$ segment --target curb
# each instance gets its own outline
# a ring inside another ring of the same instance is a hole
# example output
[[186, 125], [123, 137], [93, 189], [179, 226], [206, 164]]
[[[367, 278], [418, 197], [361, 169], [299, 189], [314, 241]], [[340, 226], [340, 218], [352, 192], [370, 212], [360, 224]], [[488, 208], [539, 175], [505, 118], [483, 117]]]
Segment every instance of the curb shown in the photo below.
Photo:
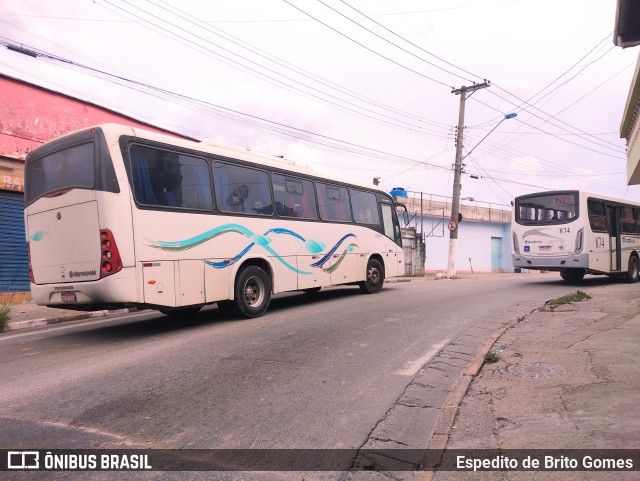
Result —
[[[504, 325], [492, 332], [476, 351], [472, 360], [453, 390], [450, 394], [436, 423], [433, 434], [427, 445], [426, 449], [443, 450], [447, 447], [448, 442], [458, 411], [460, 405], [472, 382], [484, 364], [484, 357], [487, 352], [507, 330], [515, 325], [519, 321], [516, 319]], [[415, 479], [418, 481], [431, 481], [436, 471], [429, 471], [419, 474]]]
[[139, 312], [137, 307], [114, 310], [107, 310], [93, 311], [82, 313], [65, 315], [49, 318], [41, 318], [29, 320], [9, 322], [5, 330], [0, 332], [7, 332], [56, 324], [73, 321], [95, 318], [105, 317], [111, 315], [125, 314], [133, 312]]

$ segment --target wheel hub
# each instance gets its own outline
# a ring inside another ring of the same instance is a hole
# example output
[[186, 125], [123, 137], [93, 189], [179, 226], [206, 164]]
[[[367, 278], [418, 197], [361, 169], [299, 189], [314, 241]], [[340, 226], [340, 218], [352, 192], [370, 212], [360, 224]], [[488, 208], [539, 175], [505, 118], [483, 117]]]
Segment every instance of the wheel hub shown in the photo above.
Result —
[[244, 291], [245, 293], [245, 298], [250, 306], [253, 307], [260, 304], [264, 295], [264, 286], [260, 278], [252, 277], [246, 282]]

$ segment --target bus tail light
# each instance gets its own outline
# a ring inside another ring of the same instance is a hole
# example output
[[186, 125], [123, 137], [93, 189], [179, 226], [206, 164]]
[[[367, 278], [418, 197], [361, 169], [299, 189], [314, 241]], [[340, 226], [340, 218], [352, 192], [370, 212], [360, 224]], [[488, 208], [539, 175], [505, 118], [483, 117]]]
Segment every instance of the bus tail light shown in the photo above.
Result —
[[517, 235], [514, 231], [512, 234], [513, 242], [513, 247], [516, 254], [520, 254], [518, 238], [517, 239]]
[[100, 278], [103, 278], [116, 273], [122, 269], [122, 261], [113, 235], [111, 231], [107, 229], [100, 230], [101, 263]]
[[582, 252], [583, 248], [583, 242], [584, 228], [580, 228], [576, 235], [575, 248], [574, 254], [579, 254]]

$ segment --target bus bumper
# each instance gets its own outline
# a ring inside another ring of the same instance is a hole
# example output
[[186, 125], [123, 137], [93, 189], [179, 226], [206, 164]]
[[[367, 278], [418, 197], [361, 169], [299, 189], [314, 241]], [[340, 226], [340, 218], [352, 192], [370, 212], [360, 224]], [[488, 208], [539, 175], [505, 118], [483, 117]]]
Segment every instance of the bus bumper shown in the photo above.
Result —
[[513, 266], [516, 267], [537, 270], [555, 270], [559, 271], [574, 268], [588, 268], [588, 253], [584, 253], [577, 255], [553, 256], [530, 256], [519, 254], [512, 254], [512, 258]]
[[112, 304], [134, 303], [138, 302], [135, 267], [124, 268], [119, 272], [111, 276], [98, 280], [73, 283], [37, 284], [30, 283], [31, 291], [34, 303], [38, 305], [71, 308], [86, 309], [92, 306], [107, 306]]

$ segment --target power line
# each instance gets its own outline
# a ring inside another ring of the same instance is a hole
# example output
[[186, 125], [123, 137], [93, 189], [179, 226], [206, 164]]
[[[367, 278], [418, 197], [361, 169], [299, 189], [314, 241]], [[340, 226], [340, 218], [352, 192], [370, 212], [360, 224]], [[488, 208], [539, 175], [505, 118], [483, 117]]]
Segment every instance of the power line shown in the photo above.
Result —
[[[446, 64], [464, 72], [479, 79], [484, 80], [484, 78], [466, 70], [428, 51], [411, 41], [393, 31], [370, 17], [343, 0], [339, 0], [344, 4], [365, 18], [384, 29], [386, 31], [425, 53], [441, 61]], [[466, 79], [456, 74], [452, 74], [458, 76], [459, 78], [473, 82], [473, 80]], [[366, 28], [356, 22], [355, 23], [363, 28]], [[436, 66], [438, 68], [445, 70], [440, 67]], [[375, 34], [381, 38], [379, 35]], [[386, 40], [388, 42], [394, 44]]]
[[[532, 116], [542, 119], [543, 123], [547, 123], [566, 132], [570, 132], [570, 131], [556, 123], [549, 121], [554, 118], [553, 116], [544, 112], [533, 104], [530, 103], [521, 99], [517, 96], [498, 86], [499, 89], [515, 98], [521, 102], [521, 106], [519, 107], [514, 103], [499, 95], [494, 92], [489, 92], [493, 95], [519, 108], [525, 104], [534, 109], [549, 117], [546, 119], [535, 113], [528, 111]], [[378, 55], [395, 64], [400, 65], [396, 61], [373, 50], [336, 29], [292, 4], [287, 0], [282, 0], [286, 3], [309, 16], [333, 31], [366, 49], [373, 52]], [[556, 136], [559, 139], [573, 144], [579, 147], [604, 155], [616, 158], [621, 158], [616, 156], [602, 152], [568, 140]], [[604, 149], [620, 151], [619, 146], [609, 147], [600, 143], [600, 139], [595, 139], [598, 141], [594, 141], [588, 138], [585, 138], [586, 141], [594, 144]], [[520, 122], [547, 135], [554, 136], [555, 134], [541, 129], [537, 126], [533, 126], [525, 122]], [[366, 28], [339, 12], [338, 13], [342, 16], [350, 20], [376, 36], [382, 38], [377, 34]], [[582, 133], [589, 134], [561, 120], [557, 119], [560, 122]], [[580, 71], [583, 70], [600, 59], [596, 59]], [[388, 42], [406, 52], [406, 51], [392, 42], [385, 40]], [[432, 65], [432, 63], [418, 57], [422, 60]], [[492, 107], [491, 108], [502, 113], [499, 109]], [[321, 0], [319, 0], [323, 5], [328, 6]], [[604, 142], [610, 145], [614, 145], [606, 141]], [[355, 10], [359, 13], [363, 15], [361, 11]], [[391, 30], [385, 28], [386, 30], [392, 33]], [[429, 77], [430, 81], [435, 79]], [[481, 102], [481, 103], [488, 106], [488, 104]], [[415, 70], [409, 69], [415, 73]], [[328, 7], [335, 11], [332, 7]], [[399, 34], [398, 37], [403, 38]], [[347, 5], [343, 0], [341, 1]], [[443, 83], [438, 81], [441, 85]]]
[[294, 5], [287, 0], [281, 0], [283, 1], [292, 7], [308, 16], [341, 36], [358, 45], [368, 51], [392, 63], [416, 74], [422, 77], [446, 87], [451, 88], [451, 86], [441, 81], [437, 80], [390, 58], [368, 47], [362, 43], [352, 38], [336, 29], [305, 11]]
[[[79, 68], [104, 77], [127, 83], [136, 88], [144, 88], [167, 96], [210, 108], [217, 112], [234, 118], [251, 122], [255, 125], [292, 136], [299, 140], [303, 139], [318, 143], [323, 143], [332, 142], [352, 152], [364, 152], [371, 156], [376, 156], [380, 158], [395, 159], [405, 162], [407, 161], [429, 167], [449, 171], [449, 167], [418, 160], [372, 148], [288, 125], [280, 122], [276, 122], [265, 118], [225, 107], [178, 93], [149, 84], [130, 79], [75, 62], [37, 49], [30, 49], [39, 57]], [[298, 136], [301, 134], [310, 138]]]
[[[463, 77], [455, 73], [441, 67], [411, 52], [378, 34], [349, 17], [340, 12], [326, 3], [322, 0], [317, 0], [323, 5], [341, 16], [351, 22], [382, 40], [390, 44], [408, 54], [424, 62], [459, 78], [473, 83], [474, 81]], [[374, 21], [352, 6], [341, 0], [343, 3], [374, 23], [380, 26], [382, 25]], [[407, 40], [397, 34], [393, 34], [400, 38], [408, 42]], [[384, 28], [389, 32], [394, 33], [385, 27]], [[431, 54], [425, 50], [421, 49], [427, 53]], [[457, 68], [455, 65], [447, 63]]]
[[[183, 31], [199, 40], [212, 45], [250, 64], [244, 64], [226, 55], [221, 54], [207, 47], [197, 43], [173, 31], [165, 29], [159, 30], [162, 35], [169, 34], [190, 45], [194, 45], [217, 57], [222, 59], [235, 68], [240, 67], [251, 74], [255, 74], [268, 81], [286, 89], [291, 90], [308, 97], [342, 110], [376, 122], [387, 124], [406, 131], [429, 136], [434, 134], [439, 138], [443, 133], [422, 126], [375, 111], [339, 97], [298, 81], [271, 68], [230, 50], [203, 37], [176, 25], [158, 16], [143, 10], [127, 1], [123, 0], [126, 4], [139, 10], [149, 16], [167, 24], [173, 28]], [[107, 4], [128, 14], [140, 19], [151, 26], [158, 27], [157, 25], [145, 18], [115, 5], [108, 0], [102, 0]], [[268, 73], [260, 72], [256, 67], [266, 70]], [[299, 88], [293, 84], [301, 85], [305, 90]], [[270, 74], [282, 77], [284, 81]]]
[[[532, 128], [548, 135], [556, 138], [564, 142], [572, 144], [584, 149], [592, 151], [602, 155], [615, 158], [619, 160], [627, 160], [623, 157], [620, 157], [593, 149], [564, 138], [553, 133], [546, 131], [528, 123], [518, 119], [515, 119], [519, 122]], [[493, 110], [500, 112], [500, 110], [476, 98], [471, 99], [480, 103]], [[505, 100], [507, 100], [502, 97], [499, 97]], [[542, 117], [536, 116], [540, 119]]]
[[[209, 25], [184, 11], [170, 5], [166, 2], [162, 0], [157, 0], [162, 4], [169, 7], [173, 10], [172, 14], [195, 25], [197, 24], [201, 28], [234, 44], [251, 52], [276, 63], [281, 66], [330, 88], [338, 90], [350, 96], [354, 96], [366, 102], [392, 112], [400, 114], [407, 117], [439, 127], [445, 125], [411, 113], [406, 112], [365, 96], [351, 89], [346, 88], [333, 82], [312, 73], [263, 50], [220, 29]], [[168, 9], [157, 4], [150, 0], [146, 1], [168, 12]]]

